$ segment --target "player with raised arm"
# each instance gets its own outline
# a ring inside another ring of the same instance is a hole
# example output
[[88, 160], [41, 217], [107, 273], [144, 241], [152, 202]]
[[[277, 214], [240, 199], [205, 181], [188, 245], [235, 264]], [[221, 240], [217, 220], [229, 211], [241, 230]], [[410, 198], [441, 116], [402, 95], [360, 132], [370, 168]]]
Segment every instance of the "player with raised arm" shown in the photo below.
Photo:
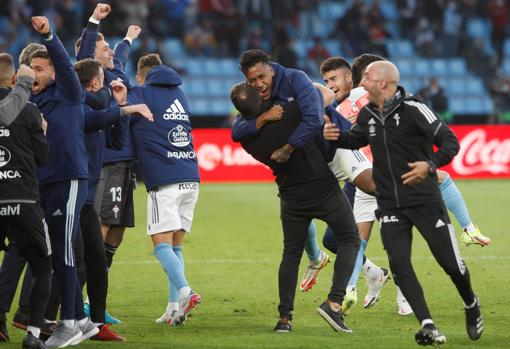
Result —
[[37, 75], [32, 90], [31, 101], [36, 104], [44, 115], [48, 123], [49, 158], [46, 164], [38, 168], [38, 178], [40, 186], [42, 204], [48, 226], [53, 252], [53, 263], [55, 275], [58, 279], [61, 301], [61, 321], [45, 344], [49, 347], [64, 347], [91, 337], [98, 333], [97, 327], [88, 319], [83, 311], [83, 304], [74, 255], [74, 245], [80, 221], [80, 211], [85, 201], [87, 193], [87, 156], [84, 141], [84, 116], [82, 108], [84, 94], [71, 61], [57, 35], [51, 31], [49, 20], [45, 17], [32, 17], [32, 26], [40, 34], [47, 51], [36, 51], [31, 58], [31, 65]]

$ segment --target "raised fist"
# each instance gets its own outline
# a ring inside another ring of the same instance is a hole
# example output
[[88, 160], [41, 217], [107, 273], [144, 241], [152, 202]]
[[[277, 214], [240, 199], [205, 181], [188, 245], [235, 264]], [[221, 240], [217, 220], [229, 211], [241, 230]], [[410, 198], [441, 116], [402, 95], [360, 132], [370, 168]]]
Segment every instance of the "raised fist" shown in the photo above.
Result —
[[43, 35], [47, 34], [51, 31], [51, 27], [48, 18], [44, 16], [35, 16], [31, 18], [32, 25], [35, 30], [39, 33]]
[[93, 18], [99, 21], [107, 17], [107, 15], [111, 12], [111, 8], [109, 4], [106, 4], [98, 3], [92, 15]]
[[17, 78], [24, 77], [28, 77], [35, 80], [35, 72], [28, 66], [24, 64], [21, 64], [17, 72]]
[[136, 39], [137, 39], [141, 32], [141, 27], [140, 27], [136, 25], [130, 25], [127, 32], [126, 37], [130, 38], [132, 41]]

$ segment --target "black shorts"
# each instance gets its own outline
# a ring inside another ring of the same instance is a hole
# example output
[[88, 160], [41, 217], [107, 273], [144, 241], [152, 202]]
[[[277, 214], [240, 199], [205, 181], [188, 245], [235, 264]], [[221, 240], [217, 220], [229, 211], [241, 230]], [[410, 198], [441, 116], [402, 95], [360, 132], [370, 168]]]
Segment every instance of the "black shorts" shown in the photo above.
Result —
[[2, 203], [0, 206], [0, 231], [7, 233], [9, 240], [14, 241], [21, 255], [28, 258], [30, 253], [38, 252], [43, 256], [47, 256], [51, 254], [51, 247], [47, 227], [44, 218], [44, 214], [41, 206], [37, 203]]
[[125, 161], [107, 165], [102, 169], [101, 178], [98, 184], [96, 194], [96, 209], [99, 214], [102, 224], [113, 226], [134, 227], [134, 214], [133, 191], [136, 184], [136, 179], [134, 170], [133, 161]]

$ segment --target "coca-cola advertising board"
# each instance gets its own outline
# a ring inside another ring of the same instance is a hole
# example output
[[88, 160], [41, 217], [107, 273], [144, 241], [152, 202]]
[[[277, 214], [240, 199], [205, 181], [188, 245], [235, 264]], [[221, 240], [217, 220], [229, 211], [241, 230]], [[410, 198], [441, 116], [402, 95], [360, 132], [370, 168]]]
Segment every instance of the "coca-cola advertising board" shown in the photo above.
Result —
[[[459, 139], [460, 151], [451, 164], [442, 168], [450, 173], [455, 178], [510, 178], [510, 126], [450, 126]], [[257, 182], [272, 181], [273, 177], [269, 168], [254, 159], [242, 149], [239, 143], [235, 143], [231, 139], [229, 129], [193, 129], [193, 140], [198, 160], [202, 182]]]

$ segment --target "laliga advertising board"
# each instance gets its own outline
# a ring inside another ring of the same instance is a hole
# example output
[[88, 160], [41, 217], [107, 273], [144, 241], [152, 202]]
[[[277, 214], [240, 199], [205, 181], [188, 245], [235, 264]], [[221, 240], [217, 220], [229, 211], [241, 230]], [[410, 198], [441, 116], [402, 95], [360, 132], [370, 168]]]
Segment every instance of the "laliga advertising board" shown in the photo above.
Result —
[[[442, 168], [450, 173], [454, 178], [469, 179], [510, 178], [510, 126], [468, 125], [470, 126], [450, 126], [459, 139], [460, 151], [451, 164]], [[193, 134], [193, 141], [197, 155], [201, 178], [203, 182], [253, 182], [274, 181], [270, 169], [258, 162], [243, 150], [239, 143], [234, 143], [230, 136], [230, 129], [194, 129]]]

